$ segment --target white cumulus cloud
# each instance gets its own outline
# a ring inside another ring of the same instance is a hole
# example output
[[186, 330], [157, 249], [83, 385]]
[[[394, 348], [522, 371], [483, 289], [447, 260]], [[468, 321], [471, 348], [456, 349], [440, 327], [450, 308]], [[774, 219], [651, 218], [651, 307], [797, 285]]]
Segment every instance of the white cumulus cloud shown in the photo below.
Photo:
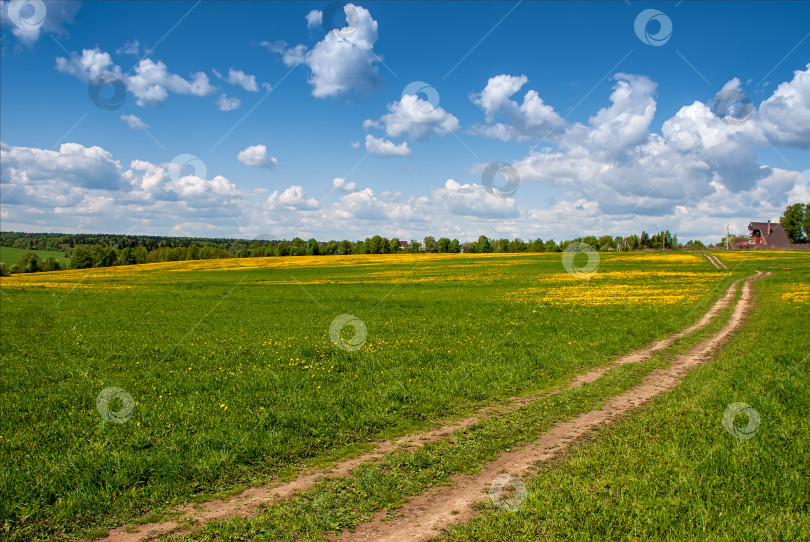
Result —
[[[378, 37], [378, 25], [366, 8], [346, 3], [344, 10], [347, 20], [347, 27], [330, 30], [323, 39], [310, 49], [302, 44], [290, 48], [283, 42], [270, 43], [262, 42], [269, 50], [282, 54], [282, 61], [289, 67], [299, 64], [305, 64], [310, 70], [309, 82], [312, 87], [312, 95], [319, 98], [340, 96], [349, 92], [365, 93], [377, 87], [381, 81], [377, 64], [379, 58], [373, 49]], [[314, 11], [307, 14], [307, 25], [311, 28], [322, 22], [322, 13]]]
[[132, 114], [127, 115], [121, 115], [121, 120], [128, 126], [133, 130], [140, 130], [148, 128], [150, 126], [137, 116]]
[[160, 103], [167, 99], [170, 92], [183, 95], [208, 96], [216, 90], [210, 83], [208, 76], [203, 72], [192, 73], [190, 79], [186, 79], [177, 74], [171, 73], [163, 62], [146, 58], [139, 61], [132, 75], [123, 73], [120, 67], [114, 64], [109, 54], [96, 48], [92, 49], [84, 49], [80, 55], [72, 54], [71, 58], [61, 57], [56, 58], [56, 70], [71, 75], [86, 83], [101, 75], [106, 75], [124, 82], [128, 91], [134, 95], [139, 106]]
[[307, 27], [310, 29], [321, 25], [323, 20], [323, 13], [319, 10], [312, 10], [305, 16], [307, 23]]
[[482, 91], [471, 96], [471, 101], [484, 111], [487, 124], [474, 126], [471, 131], [478, 135], [497, 138], [506, 141], [523, 141], [528, 139], [558, 135], [565, 129], [565, 122], [552, 108], [543, 102], [536, 90], [526, 91], [521, 104], [510, 98], [528, 82], [526, 75], [514, 76], [503, 74], [491, 77]]
[[386, 134], [390, 137], [398, 138], [406, 135], [413, 139], [418, 141], [427, 139], [434, 135], [445, 135], [458, 130], [460, 126], [458, 119], [439, 106], [435, 107], [428, 102], [415, 95], [404, 95], [401, 99], [388, 105], [389, 112], [377, 120], [366, 119], [363, 124], [364, 129], [384, 127]]
[[810, 63], [805, 70], [795, 70], [793, 80], [781, 83], [770, 97], [760, 104], [757, 119], [767, 137], [775, 144], [781, 144], [810, 150]]
[[365, 138], [365, 147], [367, 152], [383, 157], [402, 156], [407, 156], [412, 154], [411, 150], [408, 146], [407, 141], [397, 144], [385, 139], [377, 138], [369, 134]]
[[215, 75], [220, 79], [222, 79], [231, 84], [239, 86], [245, 90], [251, 92], [258, 92], [259, 87], [255, 75], [248, 74], [240, 70], [234, 68], [230, 68], [227, 78], [223, 76], [216, 70], [212, 70]]
[[320, 208], [317, 200], [313, 198], [307, 198], [303, 187], [294, 184], [282, 192], [275, 191], [269, 196], [265, 204], [265, 208], [269, 210], [277, 210], [285, 208], [289, 209], [308, 210], [314, 210]]
[[343, 178], [339, 177], [335, 177], [332, 182], [333, 190], [337, 191], [348, 192], [352, 192], [356, 190], [356, 183], [352, 182], [348, 182]]
[[237, 158], [241, 164], [252, 167], [272, 169], [277, 165], [277, 159], [268, 155], [266, 146], [262, 144], [250, 146], [238, 153]]
[[455, 215], [470, 216], [485, 218], [494, 218], [517, 217], [518, 213], [514, 199], [501, 197], [490, 192], [484, 186], [475, 184], [461, 184], [452, 179], [448, 179], [443, 188], [433, 189], [433, 199], [443, 204], [449, 212]]
[[45, 33], [61, 36], [68, 34], [65, 25], [74, 23], [76, 14], [80, 8], [81, 2], [72, 0], [48, 1], [38, 4], [16, 4], [16, 8], [23, 7], [14, 15], [20, 18], [20, 25], [14, 23], [11, 18], [8, 9], [11, 3], [7, 0], [3, 0], [0, 4], [0, 20], [3, 26], [9, 28], [14, 36], [27, 47], [32, 47], [39, 39]]
[[218, 109], [225, 112], [235, 110], [241, 106], [241, 99], [234, 97], [229, 97], [225, 94], [221, 94], [218, 99], [217, 102]]

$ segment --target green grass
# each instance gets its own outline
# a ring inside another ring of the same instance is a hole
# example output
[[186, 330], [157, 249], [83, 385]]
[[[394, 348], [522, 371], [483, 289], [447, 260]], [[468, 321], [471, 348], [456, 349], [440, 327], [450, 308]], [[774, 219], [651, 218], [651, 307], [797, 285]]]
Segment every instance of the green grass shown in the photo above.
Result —
[[180, 538], [184, 540], [263, 540], [270, 541], [327, 540], [327, 534], [337, 534], [370, 519], [375, 512], [385, 509], [396, 519], [396, 510], [408, 497], [422, 493], [428, 488], [448, 484], [452, 475], [478, 473], [485, 462], [495, 459], [498, 454], [534, 440], [558, 420], [567, 420], [583, 412], [597, 408], [608, 399], [641, 382], [644, 375], [666, 364], [667, 356], [683, 352], [723, 326], [725, 317], [734, 310], [729, 306], [706, 328], [680, 340], [665, 352], [659, 353], [646, 363], [615, 367], [601, 379], [576, 389], [565, 389], [559, 393], [542, 398], [516, 411], [496, 415], [452, 434], [452, 439], [427, 444], [415, 451], [390, 452], [379, 464], [365, 465], [355, 470], [351, 478], [331, 478], [325, 480], [303, 495], [268, 506], [254, 518], [238, 518], [210, 523], [197, 532]]
[[[807, 286], [810, 281], [806, 267], [781, 272], [756, 284], [757, 304], [742, 329], [714, 361], [693, 371], [677, 389], [657, 399], [617, 424], [604, 428], [557, 463], [545, 465], [528, 482], [529, 493], [525, 508], [516, 513], [501, 512], [490, 505], [482, 516], [439, 539], [456, 542], [477, 540], [532, 541], [548, 539], [602, 540], [810, 540], [810, 493], [807, 486], [810, 469], [810, 356], [810, 336], [807, 332], [810, 310], [807, 303], [784, 303], [779, 295], [797, 283]], [[758, 411], [762, 422], [754, 438], [740, 441], [725, 431], [720, 421], [727, 406], [735, 402], [747, 402]], [[759, 262], [746, 262], [746, 267], [765, 267]]]
[[23, 254], [27, 252], [33, 252], [38, 255], [40, 259], [51, 258], [57, 259], [63, 267], [67, 266], [71, 260], [61, 251], [39, 250], [30, 250], [11, 247], [0, 246], [0, 262], [2, 262], [9, 266], [17, 264]]
[[[285, 258], [191, 262], [40, 274], [2, 281], [0, 376], [0, 457], [7, 468], [0, 473], [0, 529], [12, 540], [52, 539], [129, 522], [205, 494], [219, 494], [285, 477], [299, 467], [343, 456], [382, 435], [401, 434], [437, 419], [465, 414], [496, 399], [557, 387], [573, 375], [695, 322], [732, 280], [748, 271], [728, 261], [731, 272], [718, 272], [702, 256], [604, 255], [597, 275], [590, 281], [573, 281], [563, 272], [559, 254], [538, 255], [401, 257]], [[336, 348], [327, 334], [331, 320], [344, 312], [358, 316], [368, 327], [367, 343], [355, 353]], [[95, 409], [98, 392], [110, 386], [122, 387], [136, 402], [131, 418], [121, 425], [104, 421]], [[595, 396], [572, 396], [559, 412], [575, 412], [630, 384], [639, 366], [587, 390]], [[807, 257], [776, 252], [766, 264], [779, 269], [808, 263]], [[440, 472], [416, 475], [405, 493], [434, 482]], [[492, 436], [488, 455], [511, 443], [518, 435]], [[474, 469], [484, 456], [474, 454], [452, 468]], [[647, 301], [656, 291], [673, 296], [657, 303]], [[694, 294], [679, 301], [676, 294], [687, 289]], [[354, 517], [375, 503], [365, 503], [352, 513]], [[639, 270], [661, 274], [635, 276]], [[682, 278], [667, 273], [691, 273]]]

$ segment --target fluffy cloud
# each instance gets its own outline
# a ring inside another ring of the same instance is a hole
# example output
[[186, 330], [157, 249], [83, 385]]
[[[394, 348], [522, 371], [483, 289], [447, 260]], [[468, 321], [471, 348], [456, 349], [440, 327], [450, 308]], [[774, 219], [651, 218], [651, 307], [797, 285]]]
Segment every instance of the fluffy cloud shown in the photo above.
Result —
[[348, 182], [343, 178], [339, 177], [335, 177], [332, 182], [332, 186], [334, 191], [348, 192], [352, 192], [356, 190], [356, 183], [352, 182]]
[[227, 79], [216, 70], [212, 70], [216, 77], [234, 85], [240, 86], [245, 90], [251, 92], [258, 92], [258, 86], [255, 75], [251, 75], [247, 74], [241, 70], [230, 68]]
[[461, 184], [452, 179], [448, 179], [443, 188], [433, 189], [433, 197], [435, 201], [443, 202], [447, 210], [454, 215], [471, 216], [486, 218], [496, 218], [517, 217], [518, 213], [514, 199], [497, 196], [489, 191], [483, 185], [471, 184]]
[[142, 106], [151, 102], [162, 102], [167, 98], [169, 91], [179, 94], [199, 96], [207, 96], [214, 92], [214, 88], [210, 85], [208, 77], [205, 73], [199, 72], [192, 74], [191, 79], [187, 80], [176, 74], [169, 73], [166, 65], [161, 61], [156, 62], [148, 58], [140, 61], [136, 67], [134, 75], [126, 77], [125, 81], [128, 89], [137, 99], [137, 103]]
[[411, 148], [408, 148], [407, 142], [403, 142], [400, 144], [396, 144], [388, 140], [377, 138], [369, 134], [365, 137], [365, 145], [366, 151], [372, 154], [385, 157], [400, 156], [407, 156], [412, 154]]
[[275, 191], [270, 195], [265, 203], [265, 208], [269, 210], [289, 209], [306, 210], [314, 210], [319, 208], [318, 200], [311, 198], [307, 198], [303, 187], [296, 185], [288, 188], [282, 192]]
[[136, 66], [133, 75], [124, 74], [119, 66], [114, 64], [109, 54], [96, 48], [83, 50], [81, 55], [73, 54], [71, 58], [61, 57], [56, 58], [56, 70], [71, 75], [86, 83], [102, 75], [122, 81], [126, 87], [136, 98], [136, 102], [139, 106], [160, 103], [166, 100], [170, 92], [183, 95], [208, 96], [215, 91], [206, 74], [202, 72], [192, 73], [190, 79], [186, 79], [176, 74], [170, 73], [166, 65], [160, 61], [156, 62], [148, 58], [140, 60]]
[[85, 147], [77, 143], [64, 143], [56, 150], [51, 150], [3, 145], [0, 151], [0, 175], [5, 183], [24, 186], [31, 189], [62, 186], [95, 189], [118, 190], [121, 185], [121, 167], [109, 152], [97, 146]]
[[757, 119], [767, 137], [775, 144], [789, 145], [804, 149], [810, 149], [810, 63], [805, 71], [797, 70], [792, 81], [781, 83], [771, 97], [766, 100], [760, 105]]
[[350, 217], [365, 220], [385, 220], [389, 217], [386, 212], [384, 204], [377, 198], [371, 189], [365, 187], [365, 189], [342, 196], [338, 205], [338, 213], [346, 217]]
[[[529, 80], [525, 75], [513, 76], [502, 74], [489, 79], [485, 88], [481, 92], [471, 96], [471, 101], [477, 105], [484, 111], [487, 124], [474, 126], [471, 131], [478, 135], [497, 138], [506, 141], [522, 141], [532, 138], [538, 138], [558, 135], [565, 129], [565, 123], [552, 107], [546, 105], [535, 90], [526, 91], [521, 104], [511, 99]], [[503, 122], [495, 121], [503, 118]]]
[[[14, 224], [45, 227], [47, 220], [53, 226], [69, 231], [104, 230], [120, 229], [123, 225], [154, 231], [174, 231], [178, 223], [189, 223], [208, 232], [212, 226], [233, 232], [233, 217], [253, 201], [252, 195], [239, 191], [234, 183], [219, 175], [207, 180], [194, 175], [178, 177], [169, 173], [170, 164], [157, 164], [135, 159], [126, 170], [105, 150], [99, 147], [85, 147], [76, 143], [65, 143], [55, 150], [10, 146], [3, 143], [0, 147], [0, 182], [3, 186], [3, 206], [7, 216]], [[183, 232], [191, 235], [193, 228]]]
[[[557, 137], [557, 148], [530, 152], [526, 157], [513, 163], [524, 183], [538, 182], [556, 188], [569, 199], [584, 198], [591, 202], [598, 202], [600, 212], [613, 216], [630, 213], [653, 216], [667, 216], [682, 206], [690, 207], [722, 195], [747, 193], [756, 190], [775, 175], [771, 168], [758, 164], [756, 146], [766, 144], [761, 134], [763, 120], [754, 118], [741, 122], [729, 122], [704, 103], [698, 102], [683, 107], [672, 117], [664, 122], [660, 134], [651, 133], [649, 128], [656, 109], [655, 84], [644, 76], [616, 74], [616, 83], [610, 97], [611, 105], [602, 109], [589, 119], [588, 125], [576, 124], [566, 126], [564, 132]], [[791, 91], [802, 84], [798, 74], [788, 90], [783, 84], [766, 103], [775, 103], [780, 95], [793, 95], [794, 104], [800, 102]], [[779, 132], [794, 144], [801, 144], [801, 126], [789, 124]], [[731, 80], [721, 92], [738, 90], [739, 81]]]
[[319, 10], [312, 10], [305, 16], [307, 23], [307, 28], [311, 29], [321, 25], [323, 20], [323, 13]]
[[377, 120], [366, 119], [363, 124], [365, 129], [384, 127], [386, 134], [390, 137], [398, 138], [407, 135], [411, 138], [418, 141], [427, 139], [434, 135], [445, 135], [458, 130], [460, 126], [457, 118], [440, 107], [431, 104], [415, 95], [404, 95], [400, 100], [388, 105], [389, 112]]
[[237, 98], [233, 97], [229, 97], [225, 94], [221, 94], [217, 101], [217, 105], [219, 110], [224, 112], [235, 110], [241, 106], [241, 100]]
[[135, 39], [135, 40], [128, 41], [120, 48], [116, 50], [116, 53], [120, 55], [132, 55], [136, 56], [140, 54], [140, 44], [139, 40]]
[[273, 169], [277, 164], [277, 159], [274, 157], [268, 156], [266, 146], [262, 144], [250, 146], [238, 153], [237, 157], [238, 161], [244, 165], [252, 167]]
[[149, 125], [142, 121], [138, 116], [131, 114], [127, 115], [121, 115], [121, 119], [124, 123], [128, 125], [130, 129], [135, 130], [140, 130], [148, 128]]
[[[367, 92], [378, 86], [381, 81], [376, 63], [379, 59], [373, 48], [378, 38], [378, 25], [366, 8], [347, 3], [344, 8], [348, 25], [341, 29], [333, 29], [311, 49], [301, 44], [288, 49], [283, 42], [270, 43], [262, 42], [269, 50], [282, 54], [282, 61], [289, 67], [304, 63], [310, 70], [309, 83], [313, 86], [312, 95], [321, 98], [338, 96], [353, 91], [361, 93]], [[322, 22], [322, 12], [312, 11], [307, 16], [307, 25], [311, 28]]]
[[[749, 219], [776, 219], [789, 201], [806, 201], [808, 188], [797, 172], [761, 163], [756, 152], [770, 143], [808, 148], [803, 119], [808, 68], [777, 88], [745, 122], [730, 121], [704, 102], [685, 104], [655, 130], [651, 129], [656, 108], [655, 83], [640, 75], [618, 74], [604, 106], [583, 122], [563, 123], [544, 148], [538, 148], [511, 162], [521, 178], [518, 190], [511, 199], [491, 193], [477, 179], [431, 179], [424, 193], [399, 193], [387, 178], [378, 179], [387, 188], [379, 191], [336, 176], [327, 193], [309, 194], [299, 185], [280, 188], [268, 196], [265, 189], [246, 194], [227, 178], [215, 174], [212, 179], [172, 174], [169, 165], [134, 159], [124, 167], [106, 150], [72, 143], [50, 150], [2, 145], [0, 172], [3, 194], [2, 218], [6, 229], [80, 231], [89, 229], [118, 231], [129, 226], [143, 232], [246, 237], [272, 229], [278, 237], [361, 238], [376, 234], [407, 239], [439, 234], [470, 241], [478, 236], [564, 239], [586, 234], [624, 234], [667, 227], [683, 240], [694, 238], [716, 242], [730, 223], [733, 231], [743, 231]], [[509, 76], [475, 97], [488, 125], [509, 124], [507, 111], [522, 111], [509, 140], [531, 133], [521, 108], [526, 96], [514, 96], [528, 82]], [[428, 137], [448, 128], [440, 123], [426, 130], [415, 127], [433, 109], [417, 109], [403, 121], [399, 102], [389, 108], [389, 116], [364, 123], [367, 129], [386, 130], [386, 138], [373, 136], [369, 144], [390, 143], [388, 129], [402, 136]], [[103, 53], [90, 51], [82, 71], [109, 71], [114, 69]], [[248, 161], [259, 164], [270, 157], [258, 144]], [[720, 92], [742, 90], [741, 82], [731, 79]], [[793, 108], [793, 116], [785, 115], [786, 104]]]
[[[71, 0], [49, 1], [43, 2], [44, 9], [36, 9], [30, 12], [21, 10], [15, 13], [9, 13], [10, 1], [4, 0], [0, 3], [0, 19], [5, 27], [9, 28], [17, 39], [28, 47], [32, 47], [38, 40], [42, 34], [47, 33], [57, 35], [67, 35], [65, 24], [74, 23], [74, 18], [80, 7], [80, 2]], [[15, 25], [14, 18], [18, 24]]]

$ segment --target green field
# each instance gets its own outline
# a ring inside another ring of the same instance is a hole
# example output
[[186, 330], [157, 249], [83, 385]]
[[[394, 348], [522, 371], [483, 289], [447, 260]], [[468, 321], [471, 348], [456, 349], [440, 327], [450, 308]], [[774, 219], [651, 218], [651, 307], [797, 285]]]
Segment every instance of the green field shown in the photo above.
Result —
[[[607, 538], [613, 525], [619, 539], [693, 536], [683, 523], [662, 527], [674, 513], [726, 513], [730, 526], [740, 527], [743, 513], [734, 509], [746, 484], [757, 479], [751, 503], [789, 504], [784, 521], [768, 523], [766, 532], [789, 537], [808, 516], [808, 498], [790, 482], [769, 493], [777, 465], [789, 481], [807, 467], [807, 401], [808, 303], [810, 253], [719, 254], [730, 270], [717, 270], [700, 253], [605, 253], [589, 281], [566, 273], [559, 254], [418, 255], [240, 259], [170, 263], [26, 275], [2, 279], [0, 418], [0, 530], [11, 540], [65, 539], [102, 534], [108, 528], [157, 516], [176, 505], [288, 477], [303, 466], [355, 453], [376, 438], [414, 431], [440, 419], [466, 414], [502, 398], [557, 388], [579, 373], [694, 323], [734, 280], [762, 269], [775, 275], [756, 284], [758, 303], [743, 330], [714, 363], [698, 369], [678, 389], [604, 432], [595, 445], [575, 449], [572, 460], [532, 479], [527, 507], [515, 515], [491, 509], [447, 536], [461, 540], [535, 540], [542, 537]], [[271, 508], [256, 517], [211, 524], [203, 531], [205, 539], [317, 540], [359, 523], [365, 516], [446, 481], [455, 472], [470, 472], [503, 450], [533, 438], [552, 422], [595, 407], [608, 397], [629, 387], [665, 358], [614, 370], [591, 386], [565, 392], [482, 426], [467, 439], [395, 454], [351, 480], [327, 480], [306, 497]], [[726, 442], [713, 417], [728, 395], [755, 405], [755, 392], [788, 387], [784, 393], [771, 391], [761, 410], [773, 429], [741, 449]], [[672, 479], [701, 491], [679, 492], [665, 513], [637, 518]], [[133, 401], [132, 408], [114, 398], [108, 411], [127, 413], [115, 424], [99, 415], [98, 394], [110, 387], [121, 388]], [[353, 315], [367, 330], [365, 341], [353, 349], [351, 326], [330, 338], [330, 323], [343, 314]], [[587, 489], [597, 483], [614, 488], [626, 483], [639, 498], [615, 501]], [[599, 513], [573, 525], [564, 518], [594, 506]], [[722, 524], [706, 519], [704, 533], [717, 533]], [[644, 474], [647, 492], [629, 480]], [[708, 483], [727, 470], [727, 485]], [[595, 482], [587, 469], [603, 472]], [[679, 460], [655, 463], [667, 454]], [[752, 457], [769, 457], [751, 467]], [[621, 466], [610, 463], [625, 452]]]
[[2, 262], [9, 266], [17, 264], [21, 256], [27, 252], [33, 252], [38, 255], [40, 259], [51, 258], [57, 259], [63, 267], [67, 266], [70, 261], [63, 252], [59, 251], [39, 250], [30, 250], [11, 247], [0, 246], [0, 262]]

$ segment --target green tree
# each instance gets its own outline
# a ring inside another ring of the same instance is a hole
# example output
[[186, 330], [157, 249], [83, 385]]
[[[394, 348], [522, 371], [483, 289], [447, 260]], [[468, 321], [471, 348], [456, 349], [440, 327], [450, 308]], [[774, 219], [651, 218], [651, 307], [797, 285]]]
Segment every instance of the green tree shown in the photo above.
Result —
[[148, 250], [143, 246], [137, 246], [133, 252], [134, 258], [136, 264], [141, 264], [146, 263], [147, 258], [148, 254]]
[[605, 251], [611, 248], [615, 248], [614, 243], [613, 237], [609, 235], [604, 235], [598, 238], [596, 248], [601, 251]]
[[449, 252], [452, 253], [459, 253], [461, 249], [461, 247], [460, 243], [458, 239], [454, 239], [450, 242], [449, 247]]
[[527, 249], [530, 252], [544, 252], [544, 246], [543, 242], [541, 238], [537, 238], [528, 244]]
[[805, 220], [805, 204], [797, 203], [787, 207], [785, 211], [779, 219], [791, 243], [798, 243], [803, 240], [802, 229], [803, 223]]
[[70, 263], [70, 267], [74, 269], [82, 269], [92, 267], [94, 263], [93, 256], [85, 245], [79, 245], [74, 247], [71, 257]]
[[366, 247], [366, 252], [370, 254], [381, 254], [381, 248], [382, 238], [378, 235], [374, 236], [366, 239], [365, 243]]
[[423, 248], [425, 252], [436, 252], [436, 242], [434, 236], [426, 236], [424, 239]]
[[195, 243], [191, 243], [188, 247], [186, 256], [188, 260], [196, 260], [200, 259], [200, 249]]
[[436, 252], [443, 253], [448, 253], [450, 246], [450, 239], [445, 237], [441, 237], [436, 243]]
[[124, 247], [119, 254], [118, 265], [132, 265], [136, 263], [134, 255], [132, 249], [128, 247]]
[[401, 241], [399, 238], [395, 237], [389, 241], [389, 253], [397, 253], [402, 251], [402, 246]]
[[320, 251], [318, 243], [316, 239], [311, 238], [307, 241], [306, 252], [307, 255], [319, 255]]
[[35, 252], [27, 251], [21, 255], [18, 261], [17, 266], [23, 272], [27, 273], [32, 272], [36, 272], [40, 270], [40, 262], [39, 257]]
[[336, 252], [336, 254], [341, 255], [346, 255], [351, 253], [351, 243], [347, 240], [342, 240], [338, 245]]
[[62, 269], [61, 263], [58, 259], [54, 258], [46, 258], [41, 261], [40, 265], [41, 271], [58, 271]]
[[525, 252], [527, 249], [526, 245], [519, 237], [509, 242], [508, 249], [509, 252], [516, 253]]
[[301, 256], [306, 254], [306, 243], [300, 237], [295, 237], [290, 243], [289, 251], [289, 255], [294, 256]]
[[491, 248], [489, 239], [484, 235], [480, 235], [476, 244], [476, 252], [483, 253], [489, 253]]
[[390, 252], [390, 241], [385, 237], [381, 237], [380, 244], [380, 253], [385, 254], [391, 253]]
[[639, 239], [638, 245], [638, 249], [651, 248], [651, 243], [650, 239], [649, 234], [646, 233], [646, 231], [642, 231], [642, 233]]

